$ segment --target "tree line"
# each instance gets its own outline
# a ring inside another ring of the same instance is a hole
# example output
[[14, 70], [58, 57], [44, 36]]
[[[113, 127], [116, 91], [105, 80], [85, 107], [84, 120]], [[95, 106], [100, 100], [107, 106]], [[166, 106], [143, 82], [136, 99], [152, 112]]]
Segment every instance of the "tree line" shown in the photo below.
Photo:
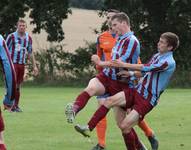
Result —
[[[84, 8], [91, 8], [91, 3], [98, 8], [93, 8], [101, 10], [103, 16], [106, 10], [111, 8], [119, 10], [127, 13], [131, 20], [132, 29], [141, 42], [141, 57], [144, 63], [156, 50], [158, 39], [161, 33], [169, 31], [177, 34], [180, 38], [180, 47], [176, 51], [174, 55], [177, 62], [177, 73], [174, 79], [178, 84], [185, 83], [190, 84], [191, 82], [190, 76], [191, 72], [190, 66], [191, 62], [191, 51], [190, 53], [191, 45], [190, 43], [191, 39], [191, 0], [122, 0], [100, 0], [102, 1], [94, 0], [90, 1], [84, 0], [79, 1], [77, 0], [40, 0], [42, 1], [34, 0], [17, 0], [13, 1], [7, 0], [0, 0], [0, 33], [6, 37], [7, 34], [14, 31], [16, 26], [15, 26], [18, 19], [25, 16], [26, 12], [29, 12], [29, 16], [31, 20], [30, 23], [35, 25], [32, 33], [40, 33], [43, 29], [48, 33], [47, 40], [51, 42], [57, 41], [58, 42], [64, 40], [64, 30], [61, 26], [64, 19], [67, 19], [68, 14], [72, 13], [71, 6], [74, 6]], [[89, 49], [92, 45], [90, 44], [85, 47], [85, 51], [90, 54]], [[67, 54], [68, 58], [67, 59], [71, 58], [71, 62], [74, 57], [68, 56], [74, 54]], [[90, 59], [80, 56], [81, 60], [85, 60]], [[64, 53], [63, 49], [59, 49], [60, 53]], [[78, 55], [83, 55], [85, 54], [79, 52]], [[89, 57], [89, 55], [85, 55], [85, 56]]]

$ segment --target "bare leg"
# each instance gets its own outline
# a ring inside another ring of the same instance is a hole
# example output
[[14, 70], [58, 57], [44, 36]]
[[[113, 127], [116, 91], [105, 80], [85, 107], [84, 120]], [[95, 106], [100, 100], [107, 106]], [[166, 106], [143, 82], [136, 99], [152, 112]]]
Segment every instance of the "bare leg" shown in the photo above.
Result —
[[126, 148], [129, 150], [135, 150], [139, 149], [138, 150], [142, 148], [142, 145], [138, 138], [138, 137], [134, 129], [133, 130], [133, 126], [137, 124], [138, 123], [139, 115], [136, 111], [132, 110], [124, 119], [119, 125], [120, 130], [121, 129], [125, 144], [126, 144]]
[[73, 109], [75, 113], [76, 114], [85, 107], [88, 101], [92, 96], [97, 95], [103, 95], [105, 92], [105, 88], [102, 84], [97, 78], [92, 78], [94, 79], [91, 79], [88, 85], [80, 95], [79, 94], [75, 101], [73, 107]]

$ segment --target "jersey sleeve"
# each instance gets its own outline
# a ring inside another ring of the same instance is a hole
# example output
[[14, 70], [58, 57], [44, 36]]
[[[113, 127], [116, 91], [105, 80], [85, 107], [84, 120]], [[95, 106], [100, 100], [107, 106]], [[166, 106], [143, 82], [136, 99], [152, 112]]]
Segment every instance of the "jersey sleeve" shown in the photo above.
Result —
[[1, 50], [1, 55], [0, 55], [1, 57], [2, 65], [5, 81], [6, 93], [4, 99], [4, 101], [3, 102], [9, 105], [11, 105], [12, 104], [14, 99], [15, 99], [16, 85], [16, 76], [12, 61], [11, 60], [7, 47], [5, 41], [3, 41], [3, 43], [0, 48]]
[[10, 34], [9, 34], [6, 40], [6, 44], [9, 50], [10, 50], [11, 46], [13, 42], [13, 37], [12, 36], [14, 35]]
[[165, 62], [159, 62], [155, 64], [156, 63], [152, 64], [154, 63], [145, 64], [143, 65], [142, 70], [144, 72], [161, 72], [167, 69], [168, 67], [169, 66], [167, 61], [163, 61]]
[[[96, 49], [96, 53], [101, 60], [102, 60], [103, 55], [103, 51], [101, 47], [100, 48], [100, 44], [99, 37], [97, 38]], [[100, 72], [104, 69], [103, 68], [97, 65], [96, 66], [96, 70], [97, 68], [98, 72]]]

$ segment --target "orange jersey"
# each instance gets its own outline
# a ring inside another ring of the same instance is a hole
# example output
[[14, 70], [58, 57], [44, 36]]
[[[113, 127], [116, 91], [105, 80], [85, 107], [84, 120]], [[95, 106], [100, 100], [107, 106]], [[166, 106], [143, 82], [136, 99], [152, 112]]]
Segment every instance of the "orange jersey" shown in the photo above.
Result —
[[97, 43], [97, 54], [100, 58], [103, 61], [107, 61], [111, 60], [111, 55], [112, 49], [114, 46], [116, 42], [116, 38], [110, 33], [107, 31], [103, 32], [98, 38]]
[[136, 63], [141, 64], [142, 64], [140, 57], [138, 58], [138, 62]]
[[[116, 38], [110, 33], [108, 32], [110, 31], [106, 31], [101, 34], [99, 36], [97, 40], [97, 54], [100, 58], [103, 61], [107, 61], [111, 60], [111, 57], [112, 49], [114, 46], [116, 42]], [[98, 66], [96, 66], [96, 67], [99, 72], [102, 71], [102, 68]]]

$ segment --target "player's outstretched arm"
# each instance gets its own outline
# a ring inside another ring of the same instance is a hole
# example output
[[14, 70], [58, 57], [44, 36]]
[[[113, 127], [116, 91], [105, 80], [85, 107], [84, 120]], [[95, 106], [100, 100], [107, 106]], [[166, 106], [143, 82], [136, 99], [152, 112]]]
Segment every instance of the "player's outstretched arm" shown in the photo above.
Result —
[[125, 77], [136, 76], [134, 77], [138, 78], [142, 77], [142, 73], [139, 71], [131, 71], [123, 70], [118, 73], [117, 74], [118, 76]]
[[91, 60], [94, 64], [104, 68], [105, 67], [111, 67], [111, 61], [101, 61], [98, 55], [92, 55]]
[[128, 68], [126, 69], [141, 71], [143, 66], [143, 64], [132, 64], [123, 62], [119, 59], [112, 61], [110, 64], [111, 67], [124, 68]]

